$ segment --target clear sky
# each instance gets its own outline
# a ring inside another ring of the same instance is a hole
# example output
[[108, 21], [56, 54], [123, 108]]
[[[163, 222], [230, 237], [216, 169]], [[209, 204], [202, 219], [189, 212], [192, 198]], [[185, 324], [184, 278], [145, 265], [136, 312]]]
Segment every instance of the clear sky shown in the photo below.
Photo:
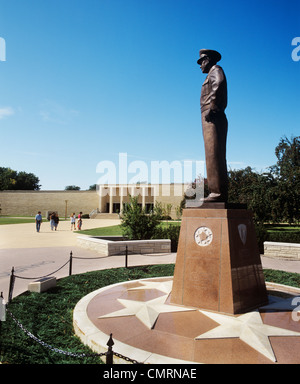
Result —
[[228, 166], [233, 169], [251, 166], [258, 172], [276, 163], [274, 150], [281, 137], [300, 136], [300, 61], [292, 61], [292, 40], [300, 35], [300, 0], [250, 0], [246, 1], [200, 0], [0, 0], [0, 36], [6, 43], [6, 61], [0, 61], [0, 166], [33, 173], [39, 177], [43, 190], [63, 189], [68, 185], [78, 185], [83, 190], [96, 183], [101, 175], [96, 172], [98, 162], [113, 162], [118, 167], [119, 153], [127, 153], [128, 162], [139, 161], [149, 164], [154, 161], [204, 161], [204, 151], [199, 104], [201, 86], [205, 78], [196, 62], [201, 48], [217, 49], [222, 55], [221, 63], [228, 81], [228, 107], [226, 112], [229, 123], [227, 156]]

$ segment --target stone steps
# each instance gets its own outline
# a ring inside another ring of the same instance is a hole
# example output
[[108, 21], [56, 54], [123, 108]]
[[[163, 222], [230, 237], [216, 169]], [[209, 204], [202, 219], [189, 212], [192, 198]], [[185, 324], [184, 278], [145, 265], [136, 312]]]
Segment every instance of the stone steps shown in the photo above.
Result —
[[91, 218], [94, 219], [115, 219], [113, 220], [119, 219], [119, 215], [116, 213], [111, 213], [113, 214], [107, 213], [99, 213], [97, 214]]

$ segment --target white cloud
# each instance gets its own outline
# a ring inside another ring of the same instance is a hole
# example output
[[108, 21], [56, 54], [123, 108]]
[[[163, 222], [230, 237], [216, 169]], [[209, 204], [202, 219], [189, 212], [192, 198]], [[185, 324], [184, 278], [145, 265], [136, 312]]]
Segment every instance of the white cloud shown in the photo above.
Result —
[[2, 119], [9, 116], [13, 115], [15, 113], [13, 109], [14, 108], [8, 107], [2, 107], [4, 108], [0, 108], [0, 119]]

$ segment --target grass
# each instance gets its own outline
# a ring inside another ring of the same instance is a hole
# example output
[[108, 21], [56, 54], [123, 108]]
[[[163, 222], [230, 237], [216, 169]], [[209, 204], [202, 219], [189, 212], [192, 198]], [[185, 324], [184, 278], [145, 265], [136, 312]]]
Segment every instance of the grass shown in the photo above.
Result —
[[[29, 223], [35, 223], [35, 217], [17, 216], [12, 217], [6, 216], [0, 216], [0, 225], [20, 224]], [[44, 222], [48, 222], [48, 221], [44, 216], [43, 221]], [[65, 220], [63, 216], [61, 219], [60, 217], [60, 221], [64, 221]], [[67, 220], [69, 220], [68, 218]]]
[[[84, 296], [93, 291], [102, 287], [120, 282], [144, 278], [164, 276], [172, 276], [174, 272], [174, 263], [165, 265], [158, 265], [104, 270], [75, 275], [58, 280], [56, 288], [43, 293], [27, 292], [13, 299], [8, 308], [27, 330], [37, 337], [54, 347], [77, 354], [83, 353], [92, 354], [91, 350], [87, 347], [74, 335], [72, 321], [73, 310], [78, 301]], [[49, 350], [27, 336], [13, 321], [7, 313], [7, 320], [2, 323], [0, 342], [0, 362], [12, 364], [100, 364], [100, 357], [72, 357]], [[269, 270], [264, 270], [266, 281], [300, 287], [300, 274]]]
[[[147, 266], [131, 268], [120, 268], [75, 275], [58, 280], [57, 286], [53, 289], [43, 293], [27, 292], [13, 299], [8, 308], [27, 330], [40, 339], [54, 347], [77, 354], [83, 353], [92, 354], [91, 350], [87, 347], [74, 335], [72, 321], [73, 310], [78, 301], [88, 293], [105, 286], [119, 282], [143, 278], [173, 275], [174, 265], [167, 265]], [[73, 357], [58, 353], [44, 347], [27, 336], [15, 323], [7, 313], [7, 319], [2, 324], [0, 339], [0, 362], [14, 364], [100, 364], [100, 357]]]
[[272, 282], [285, 285], [299, 288], [300, 286], [300, 274], [296, 273], [293, 273], [282, 271], [265, 269], [264, 272], [265, 280], [269, 282]]
[[[83, 234], [91, 236], [122, 236], [122, 230], [121, 225], [116, 225], [114, 226], [97, 228], [86, 230], [82, 230], [77, 232], [77, 234]], [[160, 224], [164, 227], [165, 227], [169, 225], [173, 225], [180, 226], [181, 222], [177, 222], [169, 221], [167, 222], [165, 221]]]
[[83, 234], [91, 236], [122, 236], [122, 231], [120, 225], [116, 225], [114, 226], [98, 228], [97, 228], [86, 230], [77, 231], [77, 234]]
[[14, 224], [27, 223], [33, 223], [35, 222], [35, 218], [33, 217], [10, 217], [0, 216], [0, 225]]
[[267, 224], [265, 226], [268, 232], [280, 232], [284, 231], [285, 232], [296, 233], [300, 231], [300, 226], [295, 225], [283, 224]]

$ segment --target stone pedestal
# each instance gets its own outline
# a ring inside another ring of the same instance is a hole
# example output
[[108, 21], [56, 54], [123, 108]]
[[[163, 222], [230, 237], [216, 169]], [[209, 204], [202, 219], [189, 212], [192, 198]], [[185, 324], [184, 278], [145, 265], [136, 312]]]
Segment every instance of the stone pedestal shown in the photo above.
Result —
[[242, 313], [256, 308], [267, 303], [268, 299], [251, 211], [244, 209], [232, 209], [224, 203], [219, 203], [214, 206], [210, 204], [209, 207], [184, 209], [183, 213], [171, 298], [171, 303], [232, 314]]

